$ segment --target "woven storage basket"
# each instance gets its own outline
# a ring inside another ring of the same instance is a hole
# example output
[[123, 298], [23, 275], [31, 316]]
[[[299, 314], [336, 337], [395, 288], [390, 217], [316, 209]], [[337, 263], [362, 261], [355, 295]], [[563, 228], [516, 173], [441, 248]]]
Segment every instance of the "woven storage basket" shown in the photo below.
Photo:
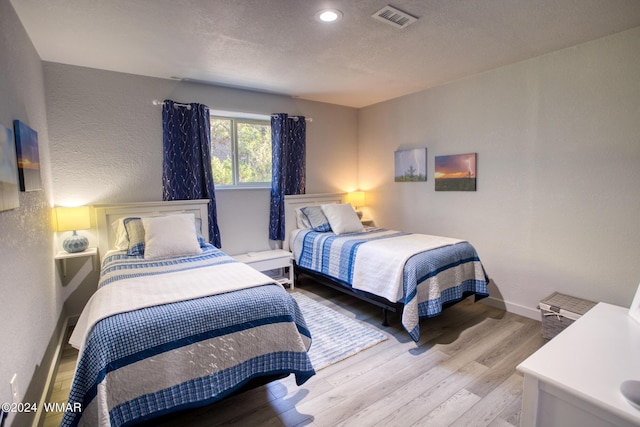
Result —
[[597, 303], [556, 292], [555, 292], [544, 299], [539, 304], [542, 321], [542, 336], [546, 339], [551, 339], [583, 315]]

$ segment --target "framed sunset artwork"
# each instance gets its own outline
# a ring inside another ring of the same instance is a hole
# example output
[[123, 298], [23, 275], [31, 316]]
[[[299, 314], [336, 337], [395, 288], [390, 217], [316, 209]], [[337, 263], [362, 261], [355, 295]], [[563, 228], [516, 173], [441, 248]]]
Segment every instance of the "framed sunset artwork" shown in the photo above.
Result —
[[435, 191], [476, 191], [477, 167], [477, 153], [471, 153], [467, 154], [438, 156], [435, 157]]
[[19, 120], [14, 120], [14, 128], [16, 140], [16, 147], [20, 186], [21, 191], [32, 191], [41, 190], [42, 186], [41, 181], [37, 132]]

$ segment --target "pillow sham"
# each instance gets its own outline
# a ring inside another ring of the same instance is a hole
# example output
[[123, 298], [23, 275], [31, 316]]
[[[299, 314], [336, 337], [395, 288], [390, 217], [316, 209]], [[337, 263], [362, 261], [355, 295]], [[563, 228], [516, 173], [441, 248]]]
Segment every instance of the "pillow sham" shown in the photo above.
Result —
[[311, 227], [314, 231], [323, 232], [331, 231], [331, 227], [327, 217], [323, 211], [321, 206], [310, 206], [301, 208], [301, 212], [305, 215]]
[[178, 214], [156, 217], [142, 218], [142, 223], [145, 234], [144, 242], [145, 240], [144, 259], [153, 259], [200, 254], [202, 250], [198, 241], [195, 226], [195, 219], [193, 214]]
[[364, 228], [351, 204], [326, 204], [321, 207], [323, 212], [328, 219], [331, 229], [336, 235], [351, 233], [363, 232]]
[[[203, 236], [202, 225], [202, 219], [196, 217], [195, 220], [196, 235], [197, 235], [198, 242], [201, 248], [204, 248], [207, 244], [207, 239]], [[207, 232], [208, 234], [208, 229]]]
[[312, 228], [305, 214], [302, 213], [301, 208], [297, 208], [295, 209], [296, 215], [296, 225], [298, 229], [307, 229]]
[[142, 255], [144, 254], [145, 246], [145, 231], [140, 217], [130, 217], [123, 220], [124, 227], [126, 231], [128, 243], [127, 250], [127, 255], [133, 256]]
[[122, 218], [112, 222], [111, 226], [115, 236], [114, 243], [114, 248], [120, 250], [127, 250], [129, 242], [123, 220]]

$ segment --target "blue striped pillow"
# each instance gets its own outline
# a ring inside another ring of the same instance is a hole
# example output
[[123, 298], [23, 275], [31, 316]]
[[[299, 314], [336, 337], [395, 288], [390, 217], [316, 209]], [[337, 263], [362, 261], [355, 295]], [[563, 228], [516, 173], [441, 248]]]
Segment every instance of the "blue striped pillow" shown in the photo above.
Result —
[[145, 241], [145, 231], [140, 217], [133, 217], [131, 218], [125, 218], [123, 221], [129, 242], [128, 246], [127, 255], [133, 256], [144, 255]]
[[331, 227], [327, 218], [321, 208], [321, 206], [308, 206], [299, 210], [306, 216], [311, 226], [314, 231], [322, 232], [326, 232], [331, 231]]

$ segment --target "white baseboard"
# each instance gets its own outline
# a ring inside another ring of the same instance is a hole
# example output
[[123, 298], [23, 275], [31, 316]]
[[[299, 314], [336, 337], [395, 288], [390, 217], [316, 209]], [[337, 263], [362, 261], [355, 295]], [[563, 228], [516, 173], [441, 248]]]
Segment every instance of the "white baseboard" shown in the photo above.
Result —
[[516, 314], [529, 318], [536, 320], [540, 320], [540, 313], [538, 309], [528, 307], [516, 304], [511, 303], [492, 297], [488, 297], [479, 301], [484, 303], [493, 307], [497, 308]]

